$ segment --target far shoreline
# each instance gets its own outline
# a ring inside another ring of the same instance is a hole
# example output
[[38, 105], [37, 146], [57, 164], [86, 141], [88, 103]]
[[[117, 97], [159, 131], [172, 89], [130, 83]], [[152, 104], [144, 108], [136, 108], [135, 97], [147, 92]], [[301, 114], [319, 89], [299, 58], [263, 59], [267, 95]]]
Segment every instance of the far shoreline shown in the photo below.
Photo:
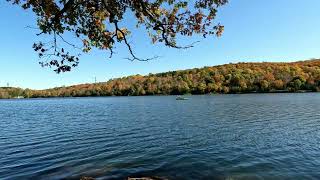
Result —
[[172, 97], [179, 96], [207, 96], [226, 95], [245, 95], [256, 94], [254, 95], [263, 94], [315, 94], [320, 93], [320, 92], [307, 90], [302, 90], [294, 92], [289, 91], [285, 90], [278, 90], [280, 91], [261, 92], [247, 92], [227, 93], [218, 93], [198, 94], [179, 94], [173, 95], [175, 94], [167, 95], [163, 94], [149, 95], [140, 95], [132, 96], [134, 95], [124, 96], [77, 96], [57, 97], [40, 97], [20, 98], [0, 98], [0, 100], [30, 100], [53, 99], [71, 99], [90, 98], [97, 98], [120, 97], [118, 98], [125, 97], [149, 97], [168, 96], [174, 96]]

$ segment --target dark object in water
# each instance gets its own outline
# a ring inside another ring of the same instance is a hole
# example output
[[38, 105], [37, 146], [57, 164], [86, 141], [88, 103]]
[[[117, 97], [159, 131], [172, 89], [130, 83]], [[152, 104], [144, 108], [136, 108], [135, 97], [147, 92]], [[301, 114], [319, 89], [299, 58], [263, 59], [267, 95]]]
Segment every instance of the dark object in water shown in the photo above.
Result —
[[175, 99], [178, 100], [188, 100], [188, 98], [183, 97], [179, 96]]

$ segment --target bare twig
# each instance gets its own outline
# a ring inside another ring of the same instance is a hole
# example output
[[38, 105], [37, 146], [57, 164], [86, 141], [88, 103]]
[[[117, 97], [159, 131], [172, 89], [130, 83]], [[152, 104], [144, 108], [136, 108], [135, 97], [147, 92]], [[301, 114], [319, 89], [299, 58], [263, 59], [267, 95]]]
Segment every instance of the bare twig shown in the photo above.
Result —
[[131, 54], [132, 58], [124, 58], [129, 60], [132, 61], [136, 61], [134, 60], [141, 61], [147, 61], [158, 58], [158, 56], [152, 57], [154, 58], [141, 59], [143, 58], [138, 58], [134, 53], [131, 46], [126, 37], [126, 34], [118, 27], [118, 22], [116, 20], [112, 23], [114, 23], [116, 29], [116, 33], [117, 35], [119, 31], [122, 35], [124, 41], [128, 49], [130, 54]]
[[82, 50], [83, 49], [67, 41], [59, 34], [57, 34], [61, 39], [63, 42], [71, 46], [76, 49]]

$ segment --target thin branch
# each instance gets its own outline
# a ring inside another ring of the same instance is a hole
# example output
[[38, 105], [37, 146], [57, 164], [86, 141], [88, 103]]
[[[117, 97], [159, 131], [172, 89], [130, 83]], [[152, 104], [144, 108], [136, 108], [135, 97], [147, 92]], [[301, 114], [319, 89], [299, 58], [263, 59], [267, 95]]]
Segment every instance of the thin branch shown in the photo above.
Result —
[[154, 60], [160, 58], [160, 56], [153, 56], [155, 57], [145, 59], [135, 58], [137, 57], [129, 58], [123, 58], [130, 61], [136, 61], [134, 60], [141, 61], [147, 61]]
[[57, 34], [61, 39], [63, 42], [71, 46], [76, 49], [83, 50], [81, 48], [71, 43], [70, 43], [63, 38], [60, 34]]
[[28, 25], [29, 26], [25, 26], [25, 28], [34, 29], [39, 30], [41, 29], [37, 27], [33, 27]]
[[156, 56], [152, 58], [142, 59], [137, 57], [134, 53], [131, 46], [126, 37], [126, 35], [118, 26], [118, 22], [116, 21], [114, 21], [114, 24], [116, 29], [116, 33], [117, 35], [119, 31], [122, 34], [123, 38], [123, 39], [125, 43], [128, 48], [130, 55], [131, 53], [132, 58], [124, 58], [129, 60], [132, 61], [136, 60], [139, 61], [147, 61], [158, 58], [158, 56]]
[[56, 32], [54, 30], [54, 52], [57, 52], [57, 43]]

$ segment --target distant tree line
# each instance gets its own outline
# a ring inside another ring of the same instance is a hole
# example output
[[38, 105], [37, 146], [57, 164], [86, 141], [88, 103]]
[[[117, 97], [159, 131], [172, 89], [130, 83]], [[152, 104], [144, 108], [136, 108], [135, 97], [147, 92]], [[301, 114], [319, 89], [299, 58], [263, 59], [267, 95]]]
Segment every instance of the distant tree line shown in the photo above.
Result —
[[217, 66], [191, 69], [189, 70], [176, 71], [154, 74], [150, 74], [146, 76], [139, 75], [135, 75], [121, 78], [113, 79], [103, 83], [86, 84], [42, 90], [37, 90], [14, 88], [0, 88], [0, 98], [14, 98], [20, 96], [27, 98], [48, 97], [75, 97], [98, 96], [129, 96], [152, 95], [172, 95], [195, 94], [224, 93], [241, 93], [264, 92], [292, 92], [307, 91], [320, 92], [320, 60], [310, 60], [291, 63], [245, 63], [229, 64]]

